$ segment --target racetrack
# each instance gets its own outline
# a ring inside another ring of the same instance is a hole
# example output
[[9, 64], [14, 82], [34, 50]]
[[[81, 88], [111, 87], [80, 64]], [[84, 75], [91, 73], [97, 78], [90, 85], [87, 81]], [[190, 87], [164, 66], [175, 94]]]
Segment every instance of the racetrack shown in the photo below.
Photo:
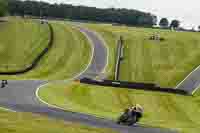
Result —
[[185, 91], [192, 95], [193, 94], [197, 91], [198, 88], [199, 90], [200, 83], [200, 79], [199, 81], [200, 75], [200, 66], [198, 66], [195, 70], [190, 73], [184, 80], [177, 85], [176, 89], [184, 90]]
[[108, 49], [106, 49], [105, 44], [105, 42], [95, 33], [87, 29], [80, 26], [77, 26], [78, 29], [84, 34], [85, 34], [88, 39], [93, 46], [94, 47], [93, 52], [93, 57], [90, 63], [90, 64], [86, 70], [77, 77], [75, 78], [80, 79], [84, 77], [87, 77], [92, 78], [96, 77], [103, 72], [107, 64]]
[[[15, 111], [26, 112], [30, 112], [43, 114], [53, 118], [65, 120], [67, 121], [78, 122], [92, 126], [99, 127], [111, 128], [115, 130], [119, 131], [123, 133], [174, 133], [177, 131], [173, 131], [166, 129], [155, 128], [139, 126], [130, 127], [122, 126], [116, 124], [113, 121], [104, 119], [98, 118], [84, 114], [72, 112], [65, 111], [60, 109], [49, 107], [46, 105], [40, 102], [35, 94], [36, 91], [38, 87], [42, 85], [47, 83], [49, 81], [30, 81], [32, 80], [18, 81], [17, 81], [12, 80], [8, 81], [8, 86], [5, 88], [0, 89], [0, 103], [1, 107], [7, 108]], [[94, 51], [93, 56], [91, 62], [85, 71], [76, 77], [78, 79], [84, 77], [95, 77], [103, 71], [106, 66], [107, 62], [107, 50], [104, 45], [101, 39], [93, 32], [86, 29], [82, 27], [78, 26], [78, 29], [86, 35], [90, 40], [94, 47]]]

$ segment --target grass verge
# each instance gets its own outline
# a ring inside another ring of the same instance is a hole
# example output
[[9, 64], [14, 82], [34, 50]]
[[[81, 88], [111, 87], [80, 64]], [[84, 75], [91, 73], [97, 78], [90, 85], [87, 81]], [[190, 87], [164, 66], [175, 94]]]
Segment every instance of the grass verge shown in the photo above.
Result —
[[27, 19], [27, 20], [16, 18], [10, 18], [9, 21], [0, 24], [0, 60], [1, 62], [0, 67], [0, 71], [6, 72], [9, 71], [16, 71], [21, 70], [32, 64], [33, 60], [48, 46], [48, 43], [50, 39], [50, 30], [47, 24], [43, 24], [42, 26], [39, 21], [31, 20]]
[[28, 113], [15, 113], [3, 111], [0, 110], [0, 132], [5, 133], [50, 133], [59, 133], [63, 132], [70, 133], [117, 133], [109, 129], [96, 128], [83, 125], [75, 123], [67, 122], [58, 120], [50, 119], [44, 116]]
[[50, 84], [43, 88], [39, 92], [39, 96], [45, 101], [49, 103], [63, 108], [69, 110], [77, 112], [81, 112], [111, 119], [116, 119], [119, 115], [125, 108], [133, 105], [137, 103], [141, 104], [145, 110], [144, 118], [140, 122], [144, 124], [150, 126], [162, 127], [174, 129], [181, 131], [181, 133], [197, 133], [200, 129], [200, 116], [198, 115], [200, 110], [200, 103], [199, 105], [200, 97], [198, 92], [195, 96], [185, 96], [170, 94], [154, 92], [148, 92], [136, 90], [119, 89], [107, 87], [102, 87], [96, 86], [86, 85], [75, 83], [65, 83], [61, 84]]

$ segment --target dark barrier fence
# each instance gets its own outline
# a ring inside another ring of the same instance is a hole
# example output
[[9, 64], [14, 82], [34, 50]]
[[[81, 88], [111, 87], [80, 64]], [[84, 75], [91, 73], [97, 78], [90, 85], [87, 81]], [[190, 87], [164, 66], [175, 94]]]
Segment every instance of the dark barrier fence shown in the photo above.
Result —
[[188, 95], [188, 93], [186, 91], [172, 88], [164, 88], [160, 87], [155, 84], [151, 83], [142, 83], [130, 82], [122, 81], [106, 80], [100, 80], [102, 81], [93, 80], [88, 78], [84, 78], [79, 81], [82, 83], [94, 85], [105, 86], [120, 88], [124, 88], [140, 90], [155, 91], [159, 92], [172, 93], [177, 94]]
[[41, 59], [49, 50], [52, 46], [53, 44], [54, 38], [54, 34], [52, 26], [47, 21], [46, 23], [48, 24], [50, 32], [50, 39], [47, 47], [33, 60], [32, 64], [31, 64], [27, 67], [21, 70], [15, 71], [1, 72], [0, 70], [0, 75], [14, 75], [23, 74], [35, 68], [38, 64]]

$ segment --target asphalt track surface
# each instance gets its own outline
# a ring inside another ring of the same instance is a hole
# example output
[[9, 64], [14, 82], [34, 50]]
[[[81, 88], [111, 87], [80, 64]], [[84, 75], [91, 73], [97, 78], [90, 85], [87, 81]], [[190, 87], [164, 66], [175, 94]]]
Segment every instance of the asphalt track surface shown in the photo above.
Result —
[[[114, 130], [118, 131], [122, 133], [173, 133], [177, 132], [175, 131], [170, 130], [144, 126], [140, 125], [129, 127], [116, 124], [114, 121], [109, 120], [100, 118], [96, 118], [96, 117], [84, 114], [74, 112], [66, 111], [61, 109], [50, 107], [43, 103], [39, 101], [37, 97], [35, 91], [36, 93], [37, 88], [44, 84], [45, 84], [49, 81], [42, 81], [30, 80], [18, 81], [10, 80], [9, 79], [8, 84], [5, 88], [1, 88], [0, 91], [0, 107], [2, 107], [19, 112], [29, 112], [36, 113], [48, 116], [48, 117], [63, 120], [80, 123], [83, 124], [96, 127], [103, 128], [110, 128]], [[76, 78], [81, 78], [87, 76], [91, 76], [91, 73], [99, 73], [105, 68], [107, 60], [107, 52], [105, 47], [101, 39], [97, 36], [93, 32], [86, 29], [82, 28], [79, 27], [79, 30], [85, 33], [90, 40], [94, 46], [94, 54], [90, 64], [86, 71]]]
[[193, 71], [179, 84], [178, 85], [176, 88], [177, 89], [184, 90], [190, 94], [196, 93], [195, 92], [198, 88], [199, 90], [200, 84], [200, 66], [198, 67]]
[[97, 76], [103, 72], [105, 67], [106, 67], [107, 63], [107, 57], [108, 52], [105, 46], [105, 42], [102, 40], [98, 34], [91, 31], [85, 28], [84, 28], [78, 24], [76, 26], [81, 32], [85, 34], [92, 45], [93, 45], [94, 49], [93, 53], [93, 57], [89, 66], [86, 71], [77, 77], [79, 79], [86, 77], [91, 78], [97, 77]]

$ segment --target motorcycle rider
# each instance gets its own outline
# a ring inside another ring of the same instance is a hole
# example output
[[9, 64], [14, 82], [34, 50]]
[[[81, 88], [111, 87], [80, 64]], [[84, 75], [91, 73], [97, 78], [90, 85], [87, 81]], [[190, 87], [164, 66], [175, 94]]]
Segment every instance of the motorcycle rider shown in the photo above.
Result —
[[125, 109], [124, 112], [119, 118], [117, 122], [118, 124], [122, 123], [126, 123], [127, 125], [131, 125], [139, 121], [139, 120], [142, 116], [143, 112], [143, 109], [141, 105], [137, 104], [135, 105], [137, 106], [130, 107]]
[[135, 116], [136, 115], [138, 121], [141, 117], [142, 117], [143, 113], [144, 110], [142, 106], [138, 104], [137, 104], [134, 106], [130, 107], [126, 109], [125, 108], [124, 114], [125, 114], [131, 117], [131, 116]]
[[1, 84], [1, 88], [4, 88], [8, 83], [8, 81], [6, 80], [2, 80]]

